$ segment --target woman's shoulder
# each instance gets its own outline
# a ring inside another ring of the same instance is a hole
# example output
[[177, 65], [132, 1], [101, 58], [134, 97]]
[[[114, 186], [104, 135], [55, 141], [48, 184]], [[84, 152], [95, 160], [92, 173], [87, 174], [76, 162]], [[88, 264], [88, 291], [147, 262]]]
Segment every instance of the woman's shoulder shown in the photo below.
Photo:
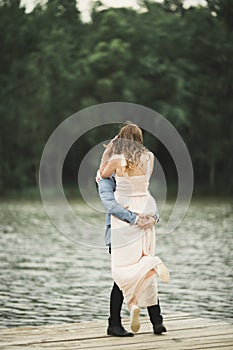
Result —
[[146, 156], [147, 160], [152, 159], [153, 161], [154, 157], [154, 156], [153, 152], [147, 149], [146, 151], [145, 149], [144, 155]]
[[148, 150], [147, 153], [150, 155], [148, 156], [154, 157], [154, 153], [152, 151]]

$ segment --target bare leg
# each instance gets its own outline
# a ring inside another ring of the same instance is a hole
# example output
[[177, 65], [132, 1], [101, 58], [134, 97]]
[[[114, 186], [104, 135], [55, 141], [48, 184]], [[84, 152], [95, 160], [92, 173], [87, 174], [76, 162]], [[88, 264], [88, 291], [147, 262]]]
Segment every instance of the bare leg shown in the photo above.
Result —
[[148, 278], [152, 277], [151, 276], [156, 274], [155, 270], [153, 269], [149, 271], [146, 275], [145, 279]]

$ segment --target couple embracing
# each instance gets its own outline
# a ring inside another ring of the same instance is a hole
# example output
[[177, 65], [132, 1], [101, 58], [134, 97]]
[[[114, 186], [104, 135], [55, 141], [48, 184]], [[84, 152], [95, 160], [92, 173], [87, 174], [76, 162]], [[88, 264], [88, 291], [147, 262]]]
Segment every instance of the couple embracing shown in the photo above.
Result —
[[[110, 297], [110, 312], [109, 323], [107, 331], [108, 335], [117, 336], [133, 336], [140, 328], [139, 314], [142, 307], [147, 307], [148, 312], [155, 334], [166, 332], [159, 303], [156, 279], [157, 275], [165, 283], [169, 281], [169, 272], [159, 257], [155, 255], [155, 230], [154, 225], [159, 219], [156, 202], [148, 190], [149, 181], [154, 165], [154, 155], [143, 146], [142, 131], [136, 124], [128, 123], [122, 127], [117, 136], [107, 145], [102, 157], [97, 177], [99, 195], [107, 213], [106, 220], [106, 231], [105, 240], [111, 254], [111, 269], [114, 282]], [[123, 299], [127, 305], [130, 313], [130, 320], [131, 330], [135, 333], [127, 332], [122, 325], [120, 315]]]

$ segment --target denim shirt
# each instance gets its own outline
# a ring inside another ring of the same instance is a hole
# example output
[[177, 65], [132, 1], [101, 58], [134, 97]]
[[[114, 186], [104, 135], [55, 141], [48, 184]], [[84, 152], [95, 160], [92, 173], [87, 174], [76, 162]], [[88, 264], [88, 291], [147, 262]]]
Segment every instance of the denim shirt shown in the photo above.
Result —
[[[98, 183], [98, 193], [106, 211], [106, 223], [105, 238], [105, 242], [106, 246], [111, 246], [111, 215], [113, 215], [119, 219], [128, 223], [132, 225], [136, 223], [137, 216], [138, 215], [124, 208], [116, 202], [114, 194], [116, 188], [116, 184], [114, 174], [109, 178], [102, 178]], [[155, 219], [159, 222], [159, 214], [157, 208], [155, 214]]]
[[114, 192], [116, 188], [116, 184], [114, 176], [113, 175], [109, 178], [101, 179], [98, 184], [98, 189], [99, 195], [106, 211], [106, 223], [105, 240], [105, 244], [108, 246], [112, 245], [111, 244], [111, 215], [113, 215], [119, 219], [133, 225], [136, 222], [137, 214], [134, 213], [124, 208], [116, 202], [114, 194]]

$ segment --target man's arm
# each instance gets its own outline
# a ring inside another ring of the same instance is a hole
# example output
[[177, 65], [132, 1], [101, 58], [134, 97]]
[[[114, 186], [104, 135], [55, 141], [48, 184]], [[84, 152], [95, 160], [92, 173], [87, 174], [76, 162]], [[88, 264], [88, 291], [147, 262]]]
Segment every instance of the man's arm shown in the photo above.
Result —
[[131, 224], [135, 224], [137, 221], [138, 215], [124, 208], [119, 204], [116, 202], [114, 194], [115, 188], [115, 181], [113, 177], [109, 177], [111, 178], [101, 179], [98, 184], [98, 189], [99, 195], [106, 211], [106, 213], [107, 213], [116, 217], [121, 220]]

